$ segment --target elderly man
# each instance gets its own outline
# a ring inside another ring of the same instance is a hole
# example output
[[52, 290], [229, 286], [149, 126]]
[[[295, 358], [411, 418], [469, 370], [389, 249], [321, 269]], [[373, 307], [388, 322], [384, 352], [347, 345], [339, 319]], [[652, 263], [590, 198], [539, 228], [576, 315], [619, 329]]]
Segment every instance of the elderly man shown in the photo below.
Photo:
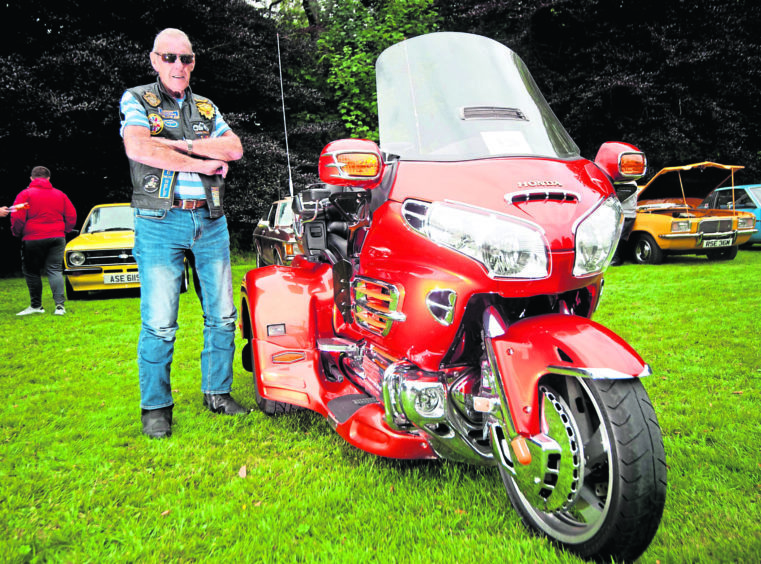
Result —
[[135, 238], [134, 253], [140, 273], [142, 325], [138, 345], [138, 359], [143, 433], [155, 439], [171, 436], [173, 402], [170, 374], [176, 330], [183, 262], [186, 252], [192, 253], [200, 282], [204, 322], [204, 345], [201, 354], [203, 405], [214, 413], [233, 415], [248, 412], [231, 397], [236, 311], [233, 299], [227, 222], [223, 212], [224, 182], [230, 162], [242, 158], [242, 145], [211, 100], [193, 93], [188, 85], [197, 60], [189, 39], [180, 29], [165, 29], [156, 36], [150, 60], [158, 76], [157, 82], [129, 89], [123, 94], [120, 105], [122, 137], [129, 162], [133, 188], [132, 205], [135, 210]]

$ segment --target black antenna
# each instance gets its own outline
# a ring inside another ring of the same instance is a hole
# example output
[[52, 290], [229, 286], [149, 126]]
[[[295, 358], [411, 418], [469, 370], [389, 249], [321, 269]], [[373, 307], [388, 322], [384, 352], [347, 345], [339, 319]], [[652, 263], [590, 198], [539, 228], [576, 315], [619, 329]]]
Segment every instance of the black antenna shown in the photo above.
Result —
[[288, 174], [290, 196], [293, 197], [293, 185], [291, 173], [290, 159], [288, 143], [288, 139], [284, 99], [283, 82], [280, 49], [279, 32], [277, 36], [278, 62], [279, 68], [281, 95], [283, 117], [284, 125], [285, 139], [287, 160]]

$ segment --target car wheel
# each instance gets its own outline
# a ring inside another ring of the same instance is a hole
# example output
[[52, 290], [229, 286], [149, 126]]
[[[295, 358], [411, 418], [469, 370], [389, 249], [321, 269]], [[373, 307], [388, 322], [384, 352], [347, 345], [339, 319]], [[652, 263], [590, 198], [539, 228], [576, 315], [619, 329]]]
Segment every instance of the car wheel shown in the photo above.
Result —
[[264, 261], [262, 252], [261, 247], [259, 243], [255, 243], [255, 249], [256, 267], [261, 267], [266, 265], [265, 261]]
[[735, 259], [738, 253], [738, 246], [734, 245], [736, 246], [721, 248], [723, 249], [711, 250], [706, 253], [708, 260], [713, 261], [727, 260], [731, 260]]
[[664, 254], [662, 250], [657, 244], [652, 236], [646, 233], [641, 233], [636, 239], [633, 248], [633, 255], [634, 261], [638, 264], [658, 264], [662, 262]]
[[81, 299], [83, 292], [78, 292], [74, 290], [67, 277], [65, 280], [65, 288], [66, 296], [67, 300], [71, 300], [72, 301]]

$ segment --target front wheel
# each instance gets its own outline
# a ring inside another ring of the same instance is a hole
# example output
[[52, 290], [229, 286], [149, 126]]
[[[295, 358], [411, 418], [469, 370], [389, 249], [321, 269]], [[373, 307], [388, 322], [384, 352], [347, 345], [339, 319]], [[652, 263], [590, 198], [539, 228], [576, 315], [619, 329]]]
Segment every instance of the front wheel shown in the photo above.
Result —
[[666, 465], [662, 438], [655, 413], [640, 380], [592, 380], [556, 377], [540, 385], [543, 427], [546, 435], [556, 443], [558, 453], [549, 455], [550, 463], [538, 474], [528, 466], [514, 465], [514, 471], [499, 465], [500, 472], [510, 500], [527, 527], [585, 558], [630, 561], [635, 559], [648, 547], [659, 525], [666, 498]]
[[633, 247], [633, 257], [635, 262], [639, 264], [659, 264], [663, 261], [664, 255], [663, 251], [652, 236], [647, 233], [640, 233], [635, 239]]

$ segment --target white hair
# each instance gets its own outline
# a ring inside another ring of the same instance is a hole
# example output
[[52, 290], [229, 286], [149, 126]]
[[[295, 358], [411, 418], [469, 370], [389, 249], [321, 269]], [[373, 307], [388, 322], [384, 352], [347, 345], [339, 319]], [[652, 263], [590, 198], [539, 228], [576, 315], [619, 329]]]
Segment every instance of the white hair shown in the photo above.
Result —
[[168, 36], [172, 36], [179, 37], [185, 40], [190, 46], [192, 52], [192, 45], [188, 36], [182, 31], [178, 29], [174, 28], [166, 28], [158, 33], [155, 38], [154, 43], [153, 50], [156, 51], [159, 41], [163, 38]]

